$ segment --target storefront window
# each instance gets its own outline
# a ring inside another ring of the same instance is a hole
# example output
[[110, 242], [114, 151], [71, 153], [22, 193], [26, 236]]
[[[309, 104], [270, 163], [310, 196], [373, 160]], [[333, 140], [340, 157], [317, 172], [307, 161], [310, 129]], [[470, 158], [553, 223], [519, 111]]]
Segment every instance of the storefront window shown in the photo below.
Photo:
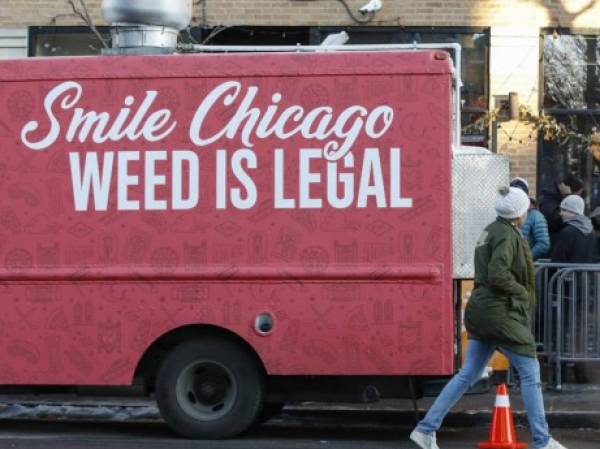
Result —
[[[30, 30], [30, 47], [29, 52], [30, 56], [67, 56], [100, 54], [103, 47], [102, 43], [94, 33], [87, 27], [32, 27]], [[106, 42], [110, 42], [110, 32], [108, 27], [99, 27], [98, 29]]]
[[544, 36], [544, 108], [572, 109], [581, 110], [600, 107], [600, 90], [598, 56], [600, 49], [600, 36], [568, 35], [555, 33]]
[[542, 139], [540, 147], [539, 168], [539, 185], [548, 189], [556, 179], [570, 173], [576, 174], [584, 180], [592, 208], [600, 204], [600, 155], [592, 151], [592, 136], [600, 131], [600, 68], [598, 64], [600, 49], [600, 35], [570, 34], [565, 31], [552, 30], [543, 35], [543, 73], [544, 81], [543, 112], [552, 117], [562, 126], [563, 134], [557, 139]]
[[189, 33], [185, 32], [180, 33], [181, 38], [183, 42], [202, 43], [209, 45], [309, 45], [310, 27], [296, 27], [236, 26], [234, 27], [225, 27], [209, 28], [195, 27], [191, 28]]

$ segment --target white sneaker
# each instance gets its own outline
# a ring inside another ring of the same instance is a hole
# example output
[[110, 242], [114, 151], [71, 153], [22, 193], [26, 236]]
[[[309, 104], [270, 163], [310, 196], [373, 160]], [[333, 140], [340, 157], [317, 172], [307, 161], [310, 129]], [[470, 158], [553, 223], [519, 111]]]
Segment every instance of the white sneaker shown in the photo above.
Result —
[[[422, 449], [439, 449], [439, 448], [436, 442], [436, 436], [435, 432], [431, 434], [426, 434], [415, 429], [410, 435], [410, 439]], [[543, 449], [551, 449], [549, 448], [555, 449], [551, 446]], [[557, 446], [556, 449], [562, 448], [562, 446]]]
[[567, 449], [567, 448], [552, 438], [551, 437], [549, 441], [546, 445], [539, 449]]

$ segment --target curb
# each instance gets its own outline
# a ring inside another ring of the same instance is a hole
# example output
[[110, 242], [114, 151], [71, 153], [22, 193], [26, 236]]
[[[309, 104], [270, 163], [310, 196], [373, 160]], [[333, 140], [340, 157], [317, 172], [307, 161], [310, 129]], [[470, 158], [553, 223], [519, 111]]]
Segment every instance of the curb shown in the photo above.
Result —
[[[298, 419], [310, 425], [326, 425], [342, 422], [344, 426], [376, 427], [381, 428], [415, 426], [414, 410], [341, 410], [291, 409], [285, 408], [281, 416], [292, 420]], [[600, 412], [586, 411], [551, 411], [546, 413], [548, 423], [551, 428], [576, 429], [587, 428], [600, 429]], [[466, 427], [487, 427], [492, 421], [492, 412], [487, 410], [465, 410], [457, 412], [450, 412], [444, 420], [444, 426], [457, 428]], [[527, 414], [523, 411], [513, 412], [516, 426], [527, 427]], [[424, 410], [419, 410], [419, 416], [424, 417]]]
[[[108, 403], [95, 405], [90, 403], [82, 404], [72, 403], [58, 404], [54, 402], [6, 402], [0, 403], [0, 419], [17, 420], [124, 422], [160, 422], [161, 418], [157, 407], [150, 402], [137, 404], [122, 404]], [[413, 410], [387, 408], [383, 409], [355, 409], [345, 406], [329, 405], [322, 407], [312, 405], [286, 406], [282, 413], [269, 421], [269, 425], [292, 427], [335, 428], [390, 429], [402, 427], [411, 427], [415, 425], [415, 415]], [[559, 411], [554, 410], [546, 413], [550, 428], [578, 429], [583, 428], [600, 429], [600, 411]], [[458, 428], [465, 427], [487, 427], [492, 420], [492, 412], [488, 410], [462, 410], [449, 413], [444, 422], [445, 426]], [[516, 426], [527, 427], [527, 417], [524, 411], [513, 412]], [[423, 416], [424, 411], [420, 410], [418, 415]]]

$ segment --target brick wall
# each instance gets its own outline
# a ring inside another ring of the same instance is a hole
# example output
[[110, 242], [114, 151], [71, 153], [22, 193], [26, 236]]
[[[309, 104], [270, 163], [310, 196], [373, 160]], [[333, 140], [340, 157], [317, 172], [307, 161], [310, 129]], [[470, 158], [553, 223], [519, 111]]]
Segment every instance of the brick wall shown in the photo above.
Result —
[[537, 189], [536, 174], [537, 166], [536, 162], [537, 156], [537, 133], [532, 128], [532, 124], [516, 121], [507, 121], [499, 124], [498, 135], [498, 152], [509, 156], [511, 177], [519, 176], [524, 178], [529, 182], [530, 192], [531, 196], [536, 196]]
[[[477, 26], [516, 25], [520, 24], [538, 27], [553, 26], [598, 28], [600, 13], [600, 2], [577, 0], [384, 0], [384, 7], [374, 18], [373, 25], [388, 25]], [[205, 6], [197, 5], [195, 12], [196, 22], [206, 21], [210, 25], [350, 25], [354, 23], [338, 0], [205, 0]], [[73, 17], [67, 0], [2, 0], [0, 7], [0, 27], [13, 27], [50, 24], [67, 25], [82, 23], [79, 19]], [[96, 23], [102, 23], [100, 11], [101, 0], [85, 0]], [[357, 11], [367, 0], [345, 0], [352, 10]], [[73, 0], [76, 4], [81, 0]]]
[[[516, 92], [521, 105], [526, 106], [532, 111], [537, 111], [539, 98], [539, 28], [532, 26], [495, 26], [491, 28], [490, 45], [490, 109], [494, 108], [497, 98], [506, 98], [510, 92]], [[511, 176], [521, 176], [529, 181], [532, 196], [536, 194], [537, 150], [537, 136], [528, 124], [520, 122], [502, 123], [498, 133], [498, 151], [509, 155], [511, 170]]]

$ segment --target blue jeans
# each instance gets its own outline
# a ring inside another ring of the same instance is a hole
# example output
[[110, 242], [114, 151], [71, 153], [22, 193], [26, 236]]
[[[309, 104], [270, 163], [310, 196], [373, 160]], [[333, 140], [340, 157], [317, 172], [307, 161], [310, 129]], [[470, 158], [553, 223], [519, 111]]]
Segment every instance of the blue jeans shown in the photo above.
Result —
[[[496, 347], [484, 341], [469, 339], [467, 347], [465, 363], [461, 369], [444, 388], [424, 418], [417, 426], [418, 431], [428, 434], [435, 432], [440, 428], [443, 420], [449, 411], [464, 394], [481, 376]], [[541, 386], [539, 364], [536, 358], [528, 357], [517, 354], [505, 348], [499, 348], [508, 358], [511, 364], [518, 372], [521, 384], [521, 393], [533, 438], [533, 449], [540, 448], [548, 443], [550, 436], [545, 416]]]

